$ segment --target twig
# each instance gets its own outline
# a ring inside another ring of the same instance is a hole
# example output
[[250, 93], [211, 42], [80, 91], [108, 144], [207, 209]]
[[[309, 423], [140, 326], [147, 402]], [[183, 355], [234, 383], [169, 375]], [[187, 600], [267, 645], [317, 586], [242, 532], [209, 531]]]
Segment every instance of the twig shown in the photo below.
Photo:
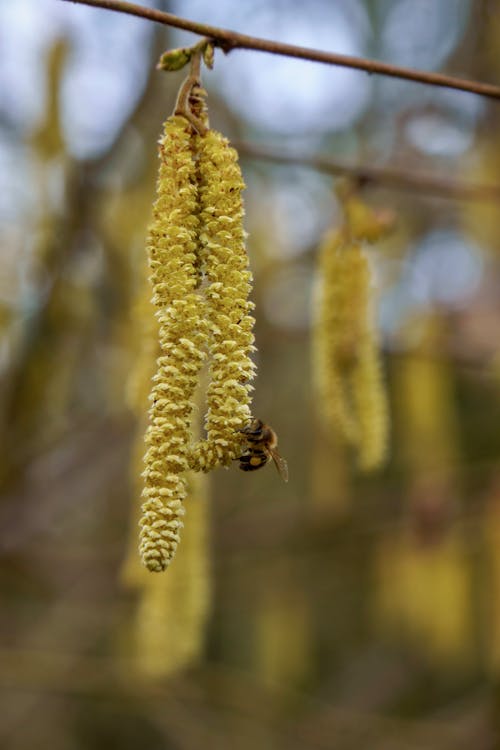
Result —
[[442, 74], [401, 67], [378, 61], [292, 45], [250, 36], [226, 29], [191, 21], [168, 13], [119, 0], [62, 0], [69, 2], [120, 12], [185, 30], [212, 39], [215, 45], [228, 52], [234, 49], [248, 49], [317, 62], [362, 70], [368, 73], [375, 73], [401, 79], [470, 92], [495, 99], [500, 99], [500, 87], [490, 84], [462, 79]]
[[196, 115], [194, 111], [194, 106], [198, 110], [203, 111], [203, 90], [201, 87], [201, 68], [202, 46], [201, 43], [195, 50], [191, 58], [190, 67], [190, 73], [181, 86], [178, 95], [174, 112], [177, 115], [181, 115], [189, 121], [196, 132], [203, 136], [207, 131], [207, 127], [201, 118]]
[[462, 181], [436, 177], [429, 174], [418, 174], [389, 168], [372, 166], [359, 166], [343, 163], [325, 156], [298, 156], [291, 153], [281, 152], [274, 147], [267, 147], [246, 142], [240, 142], [232, 141], [232, 145], [237, 149], [241, 156], [259, 160], [271, 161], [279, 164], [303, 166], [332, 175], [353, 177], [362, 185], [373, 183], [388, 188], [396, 188], [407, 191], [416, 191], [446, 198], [495, 202], [500, 200], [500, 185], [475, 184]]

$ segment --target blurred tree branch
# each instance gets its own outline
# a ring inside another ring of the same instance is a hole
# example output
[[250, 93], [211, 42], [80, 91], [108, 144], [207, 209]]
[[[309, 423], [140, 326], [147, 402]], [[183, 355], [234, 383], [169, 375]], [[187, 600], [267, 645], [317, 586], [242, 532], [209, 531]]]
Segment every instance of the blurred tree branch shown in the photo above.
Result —
[[426, 195], [433, 195], [446, 198], [462, 200], [495, 201], [500, 200], [500, 185], [474, 184], [463, 181], [438, 177], [430, 174], [416, 173], [384, 167], [357, 165], [340, 162], [325, 155], [313, 156], [300, 155], [257, 144], [241, 141], [232, 141], [233, 145], [243, 157], [274, 162], [280, 164], [309, 167], [315, 170], [336, 176], [344, 176], [354, 178], [362, 187], [372, 183], [392, 189], [396, 188], [409, 191], [425, 192]]
[[245, 35], [234, 31], [184, 19], [173, 14], [137, 5], [121, 0], [63, 0], [67, 2], [72, 2], [133, 15], [144, 19], [185, 30], [211, 39], [213, 43], [227, 53], [235, 49], [248, 49], [317, 62], [362, 70], [371, 74], [376, 74], [469, 92], [500, 100], [500, 87], [490, 84], [462, 79], [442, 74], [401, 67], [379, 61], [318, 50]]

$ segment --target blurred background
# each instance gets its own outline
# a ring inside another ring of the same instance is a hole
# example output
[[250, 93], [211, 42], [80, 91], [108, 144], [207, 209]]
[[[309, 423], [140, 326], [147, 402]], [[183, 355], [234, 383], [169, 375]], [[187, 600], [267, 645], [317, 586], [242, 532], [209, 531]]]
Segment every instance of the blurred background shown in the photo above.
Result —
[[[1, 588], [0, 745], [7, 750], [49, 747], [53, 750], [247, 748], [414, 750], [500, 747], [500, 300], [499, 289], [500, 213], [494, 201], [463, 201], [371, 185], [363, 193], [368, 204], [396, 212], [397, 228], [383, 243], [369, 250], [376, 279], [385, 371], [392, 413], [391, 459], [376, 475], [358, 475], [353, 458], [321, 425], [311, 387], [310, 342], [316, 251], [321, 234], [340, 219], [331, 178], [309, 169], [271, 164], [240, 154], [246, 183], [246, 221], [257, 308], [258, 375], [254, 413], [274, 425], [291, 472], [286, 486], [272, 467], [251, 475], [221, 470], [191, 486], [182, 542], [173, 566], [161, 576], [141, 572], [135, 555], [143, 416], [129, 407], [126, 381], [141, 348], [134, 306], [144, 268], [144, 240], [157, 178], [157, 139], [185, 73], [159, 73], [154, 67], [162, 50], [197, 41], [194, 36], [115, 13], [49, 0], [2, 0], [0, 7], [0, 443]], [[233, 139], [343, 160], [500, 185], [500, 107], [474, 95], [246, 51], [216, 52], [215, 70], [204, 74], [212, 125]], [[226, 0], [167, 0], [154, 6], [196, 20], [270, 38], [499, 84], [500, 5], [492, 0], [338, 0], [230, 2]]]

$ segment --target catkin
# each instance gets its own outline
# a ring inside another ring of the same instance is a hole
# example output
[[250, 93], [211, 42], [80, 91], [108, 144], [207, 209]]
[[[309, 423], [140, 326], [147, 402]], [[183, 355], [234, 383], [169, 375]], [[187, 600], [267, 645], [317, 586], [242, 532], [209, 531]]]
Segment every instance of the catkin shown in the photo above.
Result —
[[200, 237], [202, 266], [206, 277], [206, 310], [209, 332], [210, 381], [207, 391], [207, 413], [205, 422], [206, 438], [194, 446], [190, 461], [192, 468], [206, 471], [221, 465], [227, 465], [241, 453], [241, 439], [238, 432], [251, 418], [250, 401], [255, 366], [250, 357], [251, 352], [255, 350], [253, 333], [254, 319], [250, 314], [254, 306], [249, 300], [252, 278], [245, 246], [245, 234], [243, 228], [243, 204], [241, 194], [245, 186], [238, 163], [236, 151], [230, 146], [226, 138], [216, 131], [210, 131], [205, 135], [197, 138], [199, 153]]
[[347, 273], [351, 257], [341, 231], [328, 231], [325, 236], [319, 250], [319, 271], [320, 285], [318, 309], [313, 339], [314, 353], [314, 372], [317, 395], [327, 422], [336, 426], [349, 443], [354, 443], [357, 438], [357, 428], [355, 416], [351, 405], [344, 373], [355, 354], [353, 346], [356, 340], [351, 335], [352, 331], [349, 326], [355, 306], [351, 305], [347, 281], [352, 274]]
[[343, 436], [345, 441], [356, 447], [359, 467], [363, 470], [372, 470], [384, 462], [388, 444], [388, 414], [381, 372], [376, 331], [372, 320], [371, 277], [368, 259], [361, 242], [378, 239], [389, 227], [389, 213], [379, 217], [356, 197], [348, 196], [344, 199], [345, 224], [339, 229], [327, 231], [319, 249], [319, 270], [320, 292], [313, 335], [313, 357], [316, 389], [326, 421]]
[[[181, 116], [172, 116], [166, 123], [164, 135], [160, 142], [160, 170], [158, 189], [147, 245], [153, 298], [159, 329], [160, 354], [153, 382], [146, 443], [140, 550], [144, 564], [152, 571], [163, 571], [175, 555], [184, 512], [187, 470], [208, 471], [218, 466], [227, 465], [241, 454], [243, 439], [239, 431], [250, 419], [251, 382], [255, 368], [250, 356], [254, 348], [252, 304], [249, 300], [252, 279], [244, 240], [242, 191], [245, 187], [235, 151], [221, 134], [208, 130], [202, 135], [195, 134], [189, 121]], [[209, 361], [209, 383], [206, 394], [205, 438], [194, 443], [191, 430], [193, 403], [200, 378], [200, 371], [208, 355]]]
[[140, 544], [140, 551], [144, 564], [152, 571], [163, 571], [175, 555], [184, 512], [183, 504], [186, 494], [186, 480], [183, 475], [188, 467], [187, 454], [190, 441], [190, 428], [194, 394], [205, 355], [206, 325], [202, 312], [202, 301], [197, 290], [199, 283], [197, 264], [199, 226], [196, 171], [192, 151], [191, 127], [183, 117], [174, 116], [167, 121], [164, 134], [160, 142], [160, 171], [158, 183], [158, 197], [153, 207], [153, 219], [149, 232], [147, 247], [154, 304], [157, 309], [161, 354], [158, 359], [150, 398], [149, 423], [145, 438], [146, 446]]

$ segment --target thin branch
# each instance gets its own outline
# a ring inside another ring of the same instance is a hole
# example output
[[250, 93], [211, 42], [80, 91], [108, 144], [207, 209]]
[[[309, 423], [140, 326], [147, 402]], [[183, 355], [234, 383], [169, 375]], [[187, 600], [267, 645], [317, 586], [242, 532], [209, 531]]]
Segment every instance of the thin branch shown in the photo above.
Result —
[[416, 191], [445, 198], [496, 202], [500, 201], [500, 185], [473, 184], [463, 181], [436, 177], [429, 174], [416, 173], [376, 166], [359, 166], [340, 162], [325, 156], [298, 156], [289, 152], [281, 152], [277, 149], [249, 143], [232, 141], [233, 145], [243, 157], [260, 160], [271, 161], [278, 164], [302, 166], [332, 175], [353, 177], [363, 185], [375, 184], [392, 189], [396, 188], [407, 191]]
[[212, 39], [215, 45], [228, 52], [234, 49], [248, 49], [317, 62], [362, 70], [371, 74], [375, 73], [401, 79], [470, 92], [495, 99], [500, 99], [500, 86], [457, 78], [438, 73], [428, 72], [405, 68], [378, 61], [292, 45], [250, 36], [226, 29], [196, 22], [181, 18], [172, 14], [144, 7], [120, 0], [62, 0], [69, 2], [120, 12], [181, 29]]

